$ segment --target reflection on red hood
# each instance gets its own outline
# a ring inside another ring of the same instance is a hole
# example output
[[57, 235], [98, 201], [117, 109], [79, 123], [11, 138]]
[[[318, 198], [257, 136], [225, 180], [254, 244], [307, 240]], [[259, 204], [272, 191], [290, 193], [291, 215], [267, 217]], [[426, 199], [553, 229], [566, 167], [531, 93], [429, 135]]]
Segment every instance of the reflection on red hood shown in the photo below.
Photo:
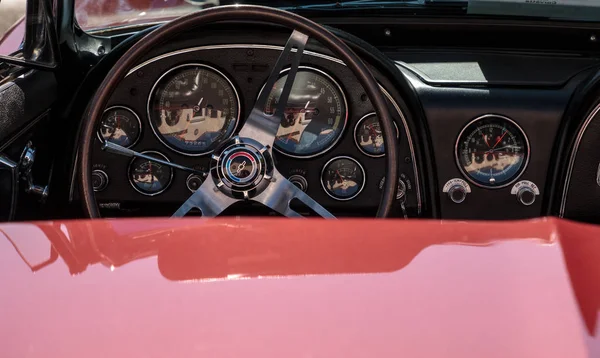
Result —
[[1, 357], [439, 357], [600, 357], [600, 341], [597, 337], [597, 322], [600, 300], [600, 228], [554, 219], [513, 222], [458, 222], [371, 220], [293, 220], [285, 219], [147, 220], [75, 221], [0, 225], [4, 238], [0, 238], [0, 317]]

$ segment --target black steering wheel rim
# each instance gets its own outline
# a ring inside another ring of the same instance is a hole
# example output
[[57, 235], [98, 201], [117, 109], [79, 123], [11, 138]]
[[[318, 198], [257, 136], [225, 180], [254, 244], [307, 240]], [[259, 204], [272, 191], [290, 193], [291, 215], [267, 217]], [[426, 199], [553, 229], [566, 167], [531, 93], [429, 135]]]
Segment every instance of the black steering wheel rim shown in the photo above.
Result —
[[156, 29], [137, 42], [116, 62], [99, 87], [87, 108], [81, 133], [79, 147], [78, 180], [85, 214], [91, 218], [101, 218], [91, 181], [91, 155], [96, 125], [108, 103], [110, 96], [132, 67], [138, 64], [152, 49], [180, 33], [189, 31], [202, 26], [225, 21], [258, 21], [278, 25], [301, 32], [313, 38], [334, 53], [355, 75], [363, 87], [379, 118], [386, 146], [386, 170], [384, 186], [376, 217], [386, 217], [390, 214], [395, 198], [396, 185], [398, 178], [398, 152], [394, 126], [385, 98], [371, 72], [358, 56], [341, 40], [320, 25], [298, 15], [274, 8], [250, 5], [234, 5], [209, 8], [176, 19]]

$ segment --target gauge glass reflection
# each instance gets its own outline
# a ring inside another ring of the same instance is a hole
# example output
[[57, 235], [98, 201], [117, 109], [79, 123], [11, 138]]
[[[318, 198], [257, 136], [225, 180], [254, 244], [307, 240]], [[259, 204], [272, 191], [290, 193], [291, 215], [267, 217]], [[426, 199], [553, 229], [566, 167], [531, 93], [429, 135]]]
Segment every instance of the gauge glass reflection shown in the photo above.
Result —
[[[317, 69], [301, 66], [296, 75], [276, 138], [274, 145], [276, 150], [293, 157], [312, 157], [323, 153], [334, 146], [341, 136], [347, 121], [347, 105], [345, 96], [340, 86], [327, 74]], [[265, 110], [265, 114], [273, 114], [278, 104], [287, 76], [285, 72], [276, 82], [268, 97]]]
[[322, 171], [321, 180], [322, 187], [328, 195], [337, 200], [349, 200], [355, 198], [361, 192], [364, 187], [365, 181], [365, 173], [363, 167], [354, 159], [350, 157], [336, 157], [327, 162]]
[[488, 115], [475, 120], [466, 126], [459, 136], [456, 147], [457, 164], [463, 173], [471, 182], [482, 187], [495, 188], [507, 186], [516, 180], [524, 170], [528, 162], [529, 148], [527, 137], [521, 128], [513, 121], [505, 117], [494, 115]]
[[[370, 113], [360, 119], [355, 128], [354, 137], [355, 135], [355, 142], [359, 149], [365, 154], [372, 157], [381, 157], [385, 155], [385, 145], [380, 123], [379, 119], [375, 113]], [[399, 136], [399, 131], [394, 121], [394, 125], [397, 139]]]
[[230, 80], [214, 68], [199, 64], [189, 64], [176, 67], [164, 74], [157, 82], [152, 91], [148, 106], [148, 112], [152, 128], [156, 135], [166, 146], [179, 153], [190, 155], [200, 155], [208, 153], [214, 150], [222, 140], [229, 138], [233, 133], [239, 120], [240, 104], [238, 95]]
[[[134, 189], [142, 194], [151, 196], [159, 194], [165, 191], [171, 183], [173, 175], [173, 171], [172, 168], [163, 164], [142, 158], [135, 158], [131, 163], [129, 169], [129, 176], [130, 182]], [[169, 161], [167, 157], [158, 152], [147, 151], [142, 153], [165, 161]]]
[[141, 133], [141, 123], [139, 117], [129, 108], [121, 106], [115, 106], [109, 108], [103, 113], [98, 131], [98, 135], [100, 139], [108, 141], [124, 147], [132, 147], [138, 140]]

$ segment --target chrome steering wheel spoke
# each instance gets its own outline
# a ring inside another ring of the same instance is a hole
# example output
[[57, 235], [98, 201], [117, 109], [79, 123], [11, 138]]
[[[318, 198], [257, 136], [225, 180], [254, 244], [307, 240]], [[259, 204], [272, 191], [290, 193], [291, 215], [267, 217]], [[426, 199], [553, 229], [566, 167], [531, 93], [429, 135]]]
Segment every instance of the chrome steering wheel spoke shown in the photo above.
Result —
[[[254, 139], [266, 146], [272, 147], [284, 113], [298, 69], [304, 49], [309, 37], [301, 32], [294, 30], [287, 42], [276, 63], [265, 85], [265, 90], [262, 91], [244, 125], [241, 129], [239, 135], [241, 137], [246, 137]], [[269, 95], [279, 76], [284, 66], [288, 61], [288, 57], [291, 57], [291, 66], [276, 107], [274, 113], [269, 115], [264, 112]]]
[[212, 179], [208, 178], [186, 201], [172, 216], [173, 218], [180, 217], [184, 217], [191, 209], [196, 208], [201, 211], [203, 217], [214, 217], [218, 215], [223, 211], [239, 200], [229, 197], [221, 192], [214, 183]]
[[290, 208], [290, 202], [294, 199], [298, 199], [308, 207], [324, 218], [329, 218], [333, 219], [336, 217], [328, 211], [309, 196], [293, 184], [275, 169], [272, 182], [266, 190], [254, 198], [254, 200], [274, 210], [287, 217], [304, 217]]

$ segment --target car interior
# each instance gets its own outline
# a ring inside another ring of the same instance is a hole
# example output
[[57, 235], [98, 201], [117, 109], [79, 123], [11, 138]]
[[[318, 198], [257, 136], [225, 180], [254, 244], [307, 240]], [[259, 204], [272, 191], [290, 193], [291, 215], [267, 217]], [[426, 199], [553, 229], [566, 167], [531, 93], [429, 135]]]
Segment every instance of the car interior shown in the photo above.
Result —
[[489, 1], [356, 1], [331, 3], [322, 1], [220, 2], [182, 2], [186, 12], [140, 21], [141, 11], [152, 13], [151, 2], [141, 9], [129, 4], [139, 16], [110, 27], [95, 22], [112, 9], [96, 9], [80, 0], [27, 2], [23, 41], [17, 51], [0, 57], [0, 220], [19, 221], [87, 218], [237, 216], [436, 218], [462, 220], [513, 220], [555, 216], [583, 222], [600, 221], [600, 153], [594, 145], [600, 141], [600, 21], [570, 17], [571, 12], [548, 13], [534, 9], [490, 7]]

